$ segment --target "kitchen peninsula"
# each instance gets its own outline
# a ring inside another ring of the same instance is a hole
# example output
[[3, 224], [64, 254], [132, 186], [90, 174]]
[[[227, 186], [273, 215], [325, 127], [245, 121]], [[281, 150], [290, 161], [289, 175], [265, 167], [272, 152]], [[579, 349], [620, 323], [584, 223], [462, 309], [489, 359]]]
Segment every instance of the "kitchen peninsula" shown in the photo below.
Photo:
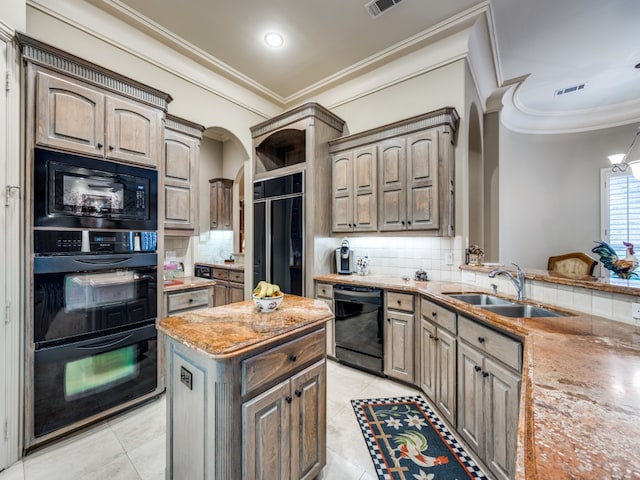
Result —
[[251, 300], [218, 307], [202, 309], [164, 318], [158, 325], [158, 330], [166, 335], [167, 389], [167, 478], [238, 479], [242, 478], [291, 479], [314, 478], [326, 464], [326, 322], [334, 319], [330, 308], [323, 302], [287, 294], [279, 309], [271, 313], [260, 313]]

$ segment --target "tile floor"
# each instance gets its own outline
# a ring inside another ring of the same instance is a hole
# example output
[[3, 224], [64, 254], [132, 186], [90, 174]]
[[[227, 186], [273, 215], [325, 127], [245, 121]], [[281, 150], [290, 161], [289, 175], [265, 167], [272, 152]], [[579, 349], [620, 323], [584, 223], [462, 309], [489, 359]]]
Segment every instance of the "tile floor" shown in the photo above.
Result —
[[[165, 458], [165, 400], [163, 396], [158, 400], [110, 420], [55, 444], [35, 452], [0, 473], [1, 480], [164, 480]], [[317, 480], [376, 480], [373, 465], [350, 403], [351, 399], [414, 395], [421, 394], [415, 389], [329, 361], [328, 366], [327, 391], [327, 465]]]

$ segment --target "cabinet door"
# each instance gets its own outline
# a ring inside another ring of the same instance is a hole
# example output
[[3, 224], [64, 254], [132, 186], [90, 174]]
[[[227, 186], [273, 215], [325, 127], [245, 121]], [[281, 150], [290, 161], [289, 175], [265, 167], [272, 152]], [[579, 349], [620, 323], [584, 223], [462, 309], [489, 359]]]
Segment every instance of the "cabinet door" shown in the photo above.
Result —
[[438, 372], [436, 352], [436, 327], [431, 323], [423, 319], [420, 321], [420, 345], [419, 349], [420, 355], [420, 367], [419, 371], [420, 379], [420, 387], [430, 400], [435, 401], [436, 397], [436, 380]]
[[[290, 441], [291, 395], [290, 382], [287, 380], [246, 403], [242, 406], [243, 428], [243, 436], [242, 440], [243, 452], [243, 479], [286, 480], [290, 479]], [[184, 478], [197, 478], [195, 477], [180, 477]]]
[[442, 328], [437, 328], [436, 352], [437, 358], [436, 362], [437, 368], [437, 392], [434, 401], [442, 414], [455, 426], [456, 418], [456, 347], [457, 341], [455, 337]]
[[427, 131], [407, 137], [406, 145], [407, 165], [406, 173], [407, 177], [407, 199], [406, 228], [412, 230], [439, 229], [438, 159], [437, 138], [437, 131]]
[[484, 408], [486, 433], [485, 442], [486, 446], [485, 461], [497, 478], [507, 480], [515, 477], [515, 468], [520, 385], [521, 380], [519, 376], [490, 358], [486, 358], [484, 365], [485, 383]]
[[182, 231], [188, 235], [192, 235], [196, 229], [197, 209], [197, 163], [199, 144], [196, 138], [166, 129], [165, 134], [164, 168], [165, 202], [165, 230], [173, 230]]
[[413, 351], [414, 339], [413, 331], [414, 327], [414, 316], [411, 314], [388, 310], [385, 332], [384, 348], [384, 367], [385, 373], [390, 377], [396, 378], [411, 383], [414, 381]]
[[353, 151], [346, 151], [332, 156], [332, 232], [353, 232]]
[[483, 355], [463, 342], [458, 343], [458, 373], [457, 378], [458, 400], [457, 411], [458, 415], [457, 430], [469, 444], [475, 452], [484, 457], [485, 444], [484, 439], [483, 410], [483, 379], [482, 375]]
[[406, 230], [406, 165], [405, 142], [404, 138], [385, 140], [379, 146], [379, 213], [379, 230], [384, 231]]
[[[325, 323], [326, 331], [326, 340], [327, 338], [326, 347], [327, 355], [335, 359], [335, 319], [331, 319], [331, 320]], [[316, 298], [320, 301], [328, 305], [333, 313], [334, 308], [332, 299], [324, 298]]]
[[123, 98], [112, 96], [106, 96], [106, 135], [107, 143], [106, 156], [110, 158], [154, 167], [158, 166], [161, 152], [162, 126], [162, 114], [158, 111]]
[[36, 115], [36, 144], [59, 148], [79, 153], [102, 156], [104, 152], [104, 138], [105, 98], [103, 94], [93, 90], [45, 72], [39, 71], [36, 78], [37, 86]]
[[214, 287], [214, 307], [225, 305], [229, 303], [227, 297], [228, 287], [228, 283], [224, 283], [218, 282]]
[[353, 155], [354, 167], [353, 179], [354, 183], [353, 210], [353, 227], [354, 231], [377, 231], [377, 212], [378, 208], [377, 203], [377, 148], [374, 144], [355, 151]]
[[210, 192], [210, 225], [211, 229], [228, 230], [232, 230], [232, 193], [233, 181], [226, 179], [219, 179], [215, 181], [211, 181]]
[[315, 478], [320, 472], [326, 463], [326, 365], [324, 359], [291, 378], [293, 397], [291, 413], [291, 478], [309, 480]]
[[244, 301], [244, 286], [240, 284], [236, 284], [230, 283], [228, 293], [229, 299], [229, 303], [234, 303]]

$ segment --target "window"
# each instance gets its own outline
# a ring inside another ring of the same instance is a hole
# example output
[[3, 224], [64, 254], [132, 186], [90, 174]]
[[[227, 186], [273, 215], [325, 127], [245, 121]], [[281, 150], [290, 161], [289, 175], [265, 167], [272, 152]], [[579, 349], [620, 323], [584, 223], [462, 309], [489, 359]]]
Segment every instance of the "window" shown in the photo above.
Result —
[[640, 250], [640, 181], [634, 178], [630, 172], [620, 173], [614, 173], [609, 169], [603, 169], [601, 173], [602, 183], [602, 198], [601, 213], [602, 225], [601, 229], [602, 239], [608, 243], [621, 258], [625, 256], [626, 250], [622, 242], [629, 242], [635, 244]]

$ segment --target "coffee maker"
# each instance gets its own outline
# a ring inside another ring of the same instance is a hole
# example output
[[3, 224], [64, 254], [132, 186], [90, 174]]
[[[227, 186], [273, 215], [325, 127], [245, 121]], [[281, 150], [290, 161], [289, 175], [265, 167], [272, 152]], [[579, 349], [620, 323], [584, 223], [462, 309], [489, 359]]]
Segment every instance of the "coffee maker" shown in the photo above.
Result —
[[335, 250], [336, 267], [337, 274], [348, 275], [353, 274], [354, 268], [354, 251], [350, 249], [348, 240], [343, 239], [341, 246]]

